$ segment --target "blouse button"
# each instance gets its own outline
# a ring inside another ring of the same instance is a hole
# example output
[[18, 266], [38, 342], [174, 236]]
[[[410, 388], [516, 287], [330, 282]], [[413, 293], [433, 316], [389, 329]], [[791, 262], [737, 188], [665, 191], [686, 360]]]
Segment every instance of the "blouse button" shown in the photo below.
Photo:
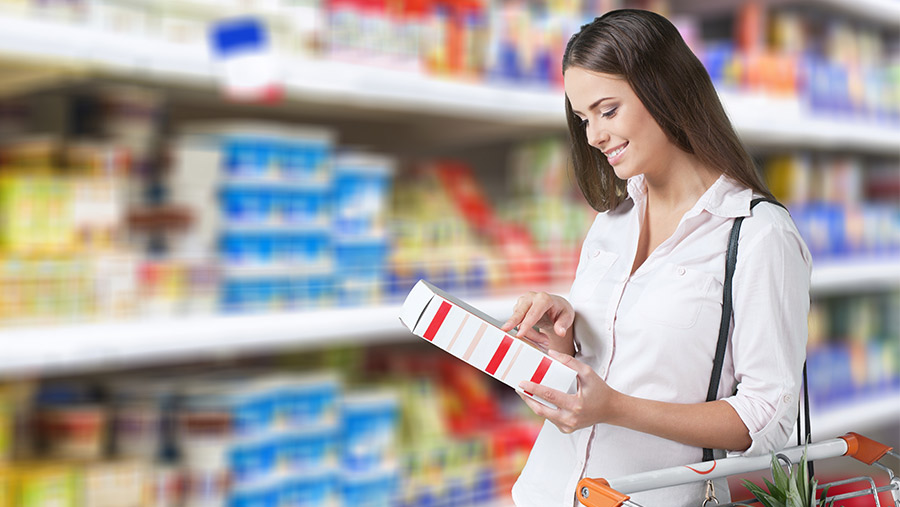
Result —
[[792, 396], [788, 394], [785, 394], [783, 397], [783, 402], [786, 404], [790, 404], [792, 401]]
[[591, 257], [595, 258], [599, 256], [601, 252], [601, 250], [595, 250], [591, 252]]
[[686, 272], [685, 268], [683, 267], [678, 267], [677, 269], [677, 273], [679, 276], [683, 276]]

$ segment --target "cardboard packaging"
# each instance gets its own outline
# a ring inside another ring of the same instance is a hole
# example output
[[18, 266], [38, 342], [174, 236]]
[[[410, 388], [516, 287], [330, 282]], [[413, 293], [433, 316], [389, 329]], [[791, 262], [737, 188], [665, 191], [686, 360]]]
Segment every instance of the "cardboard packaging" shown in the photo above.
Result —
[[546, 406], [557, 408], [553, 404], [520, 389], [517, 385], [524, 380], [529, 380], [563, 392], [574, 393], [577, 388], [575, 371], [545, 354], [536, 347], [500, 329], [501, 323], [424, 280], [420, 280], [409, 293], [401, 309], [400, 321], [415, 334], [461, 359]]

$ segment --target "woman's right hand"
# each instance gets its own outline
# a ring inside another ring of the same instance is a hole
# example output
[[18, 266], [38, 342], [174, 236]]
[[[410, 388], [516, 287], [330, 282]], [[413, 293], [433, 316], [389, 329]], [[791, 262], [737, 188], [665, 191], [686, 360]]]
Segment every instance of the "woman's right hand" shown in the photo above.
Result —
[[546, 351], [550, 349], [572, 356], [575, 354], [574, 336], [572, 330], [575, 316], [575, 312], [571, 304], [563, 297], [542, 292], [529, 292], [519, 298], [509, 319], [501, 326], [502, 330], [508, 332], [518, 326], [517, 337], [527, 339]]

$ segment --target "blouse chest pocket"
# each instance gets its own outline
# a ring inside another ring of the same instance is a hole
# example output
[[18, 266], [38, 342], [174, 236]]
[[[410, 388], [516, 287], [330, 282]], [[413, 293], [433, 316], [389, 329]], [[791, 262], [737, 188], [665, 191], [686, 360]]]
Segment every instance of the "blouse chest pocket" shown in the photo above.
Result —
[[688, 329], [694, 326], [703, 307], [713, 302], [709, 293], [715, 278], [708, 273], [678, 265], [666, 263], [655, 273], [637, 302], [635, 309], [641, 319], [672, 328]]
[[574, 282], [571, 290], [573, 298], [586, 298], [591, 296], [597, 288], [603, 278], [618, 258], [618, 254], [597, 248], [589, 248], [585, 252], [579, 264]]

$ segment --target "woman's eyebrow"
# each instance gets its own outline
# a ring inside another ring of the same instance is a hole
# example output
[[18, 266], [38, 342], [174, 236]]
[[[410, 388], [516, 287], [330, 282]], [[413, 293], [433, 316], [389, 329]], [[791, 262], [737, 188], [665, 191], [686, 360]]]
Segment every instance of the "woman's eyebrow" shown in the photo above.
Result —
[[[613, 97], [603, 97], [594, 102], [588, 107], [588, 111], [590, 111], [594, 109], [600, 105], [604, 101], [613, 99]], [[583, 114], [582, 112], [573, 109], [573, 113], [578, 114]]]

